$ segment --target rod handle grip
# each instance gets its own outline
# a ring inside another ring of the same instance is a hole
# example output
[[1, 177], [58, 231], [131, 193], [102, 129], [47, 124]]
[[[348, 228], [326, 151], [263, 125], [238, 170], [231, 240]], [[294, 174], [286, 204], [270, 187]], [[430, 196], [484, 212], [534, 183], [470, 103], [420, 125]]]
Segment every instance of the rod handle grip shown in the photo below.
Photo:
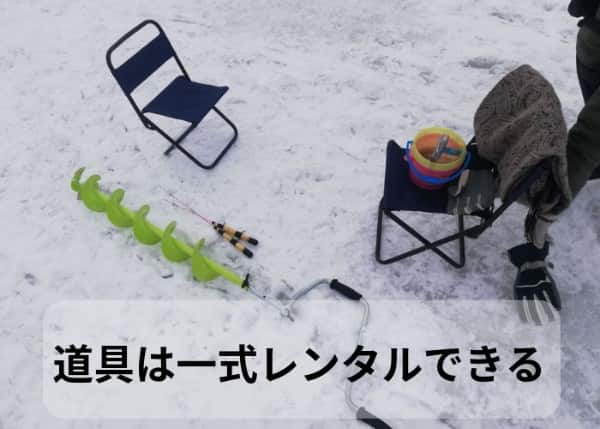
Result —
[[232, 236], [240, 240], [245, 241], [252, 245], [258, 245], [258, 240], [250, 236], [247, 232], [243, 231], [239, 231], [232, 227], [226, 224], [217, 224], [216, 227], [221, 229]]

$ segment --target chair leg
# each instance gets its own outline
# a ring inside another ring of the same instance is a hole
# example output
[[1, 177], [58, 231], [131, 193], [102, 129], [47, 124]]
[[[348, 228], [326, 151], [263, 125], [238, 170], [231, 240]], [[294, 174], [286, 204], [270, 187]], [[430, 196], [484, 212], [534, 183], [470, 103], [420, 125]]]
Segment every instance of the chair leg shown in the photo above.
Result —
[[[465, 242], [466, 233], [472, 229], [464, 230], [464, 216], [458, 216], [458, 232], [454, 234], [432, 242], [427, 239], [395, 215], [390, 211], [383, 209], [382, 202], [380, 202], [378, 214], [375, 256], [377, 261], [382, 264], [391, 264], [426, 251], [431, 250], [452, 266], [456, 268], [460, 268], [464, 267], [466, 261]], [[419, 240], [424, 245], [386, 259], [381, 256], [382, 239], [383, 231], [383, 216], [384, 214], [409, 233]], [[454, 259], [438, 248], [438, 247], [455, 240], [458, 240], [458, 245], [459, 257], [458, 261]]]
[[195, 129], [197, 125], [192, 125], [181, 135], [177, 138], [176, 142], [173, 142], [171, 138], [167, 139], [171, 142], [171, 146], [168, 149], [164, 151], [164, 156], [169, 156], [172, 151], [177, 147], [177, 144], [181, 144], [181, 143], [189, 134], [189, 133]]
[[216, 107], [212, 108], [232, 129], [234, 133], [233, 136], [225, 147], [211, 164], [205, 165], [188, 152], [181, 147], [181, 143], [186, 136], [196, 127], [194, 126], [188, 128], [174, 143], [170, 138], [171, 145], [164, 153], [167, 157], [176, 147], [180, 150], [197, 165], [205, 169], [211, 169], [215, 167], [237, 139], [238, 135], [238, 130], [234, 123]]
[[458, 215], [458, 229], [460, 236], [458, 240], [459, 248], [459, 259], [458, 268], [464, 267], [466, 260], [465, 240], [464, 225], [464, 215]]
[[209, 167], [209, 169], [217, 165], [217, 164], [238, 138], [238, 132], [237, 128], [233, 122], [215, 106], [213, 109], [232, 129], [234, 133], [233, 137], [232, 137], [227, 145], [221, 152], [215, 160]]
[[378, 207], [378, 217], [376, 235], [376, 247], [375, 252], [376, 260], [380, 263], [385, 264], [386, 262], [382, 259], [381, 254], [382, 229], [383, 217], [383, 213], [382, 200]]
[[172, 148], [176, 148], [180, 151], [187, 157], [195, 164], [200, 167], [204, 169], [210, 169], [214, 167], [214, 165], [207, 166], [200, 161], [184, 148], [183, 148], [179, 142], [172, 142]]

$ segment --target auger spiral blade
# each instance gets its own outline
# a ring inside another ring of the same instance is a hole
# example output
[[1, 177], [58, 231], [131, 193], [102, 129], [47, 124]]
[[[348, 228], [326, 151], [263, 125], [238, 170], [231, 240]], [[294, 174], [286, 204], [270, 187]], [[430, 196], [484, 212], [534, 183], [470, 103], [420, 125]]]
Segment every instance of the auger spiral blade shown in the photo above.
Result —
[[204, 240], [200, 240], [194, 248], [173, 236], [177, 224], [173, 221], [163, 230], [152, 223], [146, 218], [151, 208], [147, 204], [140, 207], [137, 211], [133, 211], [122, 205], [125, 193], [124, 189], [117, 189], [109, 195], [102, 192], [98, 183], [100, 179], [100, 175], [92, 175], [82, 183], [81, 179], [85, 168], [79, 168], [73, 175], [70, 185], [72, 190], [77, 193], [79, 198], [87, 208], [95, 212], [106, 212], [108, 219], [114, 226], [122, 228], [132, 227], [134, 237], [140, 242], [147, 245], [155, 245], [161, 242], [161, 249], [165, 258], [172, 262], [183, 262], [191, 258], [192, 274], [197, 281], [210, 281], [222, 277], [244, 289], [248, 287], [247, 280], [243, 279], [222, 265], [202, 254], [200, 250], [204, 244]]

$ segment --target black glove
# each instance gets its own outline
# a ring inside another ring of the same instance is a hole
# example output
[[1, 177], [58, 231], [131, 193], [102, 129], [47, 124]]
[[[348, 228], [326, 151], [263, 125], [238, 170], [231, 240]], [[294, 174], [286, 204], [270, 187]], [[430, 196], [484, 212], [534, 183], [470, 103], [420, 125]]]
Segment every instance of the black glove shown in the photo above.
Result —
[[513, 248], [508, 251], [510, 260], [519, 270], [514, 284], [514, 299], [518, 301], [521, 318], [526, 322], [531, 320], [538, 325], [542, 325], [542, 310], [550, 321], [556, 320], [552, 306], [558, 312], [561, 308], [561, 299], [555, 282], [550, 274], [545, 260], [548, 254], [549, 243], [545, 242], [543, 249], [539, 249], [531, 243], [522, 244]]
[[496, 192], [496, 186], [494, 178], [491, 171], [487, 170], [466, 170], [461, 174], [460, 178], [456, 183], [449, 186], [448, 191], [448, 204], [447, 209], [450, 214], [468, 215], [489, 210], [493, 205]]

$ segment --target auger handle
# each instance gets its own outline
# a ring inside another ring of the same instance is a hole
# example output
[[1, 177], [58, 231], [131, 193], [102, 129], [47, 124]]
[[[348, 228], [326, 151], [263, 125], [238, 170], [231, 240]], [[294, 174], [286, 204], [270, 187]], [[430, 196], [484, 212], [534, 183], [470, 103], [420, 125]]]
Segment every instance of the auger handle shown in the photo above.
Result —
[[356, 415], [356, 419], [376, 429], [393, 429], [386, 422], [372, 414], [363, 407], [360, 407], [357, 411]]
[[352, 288], [340, 282], [336, 279], [333, 279], [330, 284], [330, 288], [351, 300], [359, 301], [363, 296], [358, 292]]

